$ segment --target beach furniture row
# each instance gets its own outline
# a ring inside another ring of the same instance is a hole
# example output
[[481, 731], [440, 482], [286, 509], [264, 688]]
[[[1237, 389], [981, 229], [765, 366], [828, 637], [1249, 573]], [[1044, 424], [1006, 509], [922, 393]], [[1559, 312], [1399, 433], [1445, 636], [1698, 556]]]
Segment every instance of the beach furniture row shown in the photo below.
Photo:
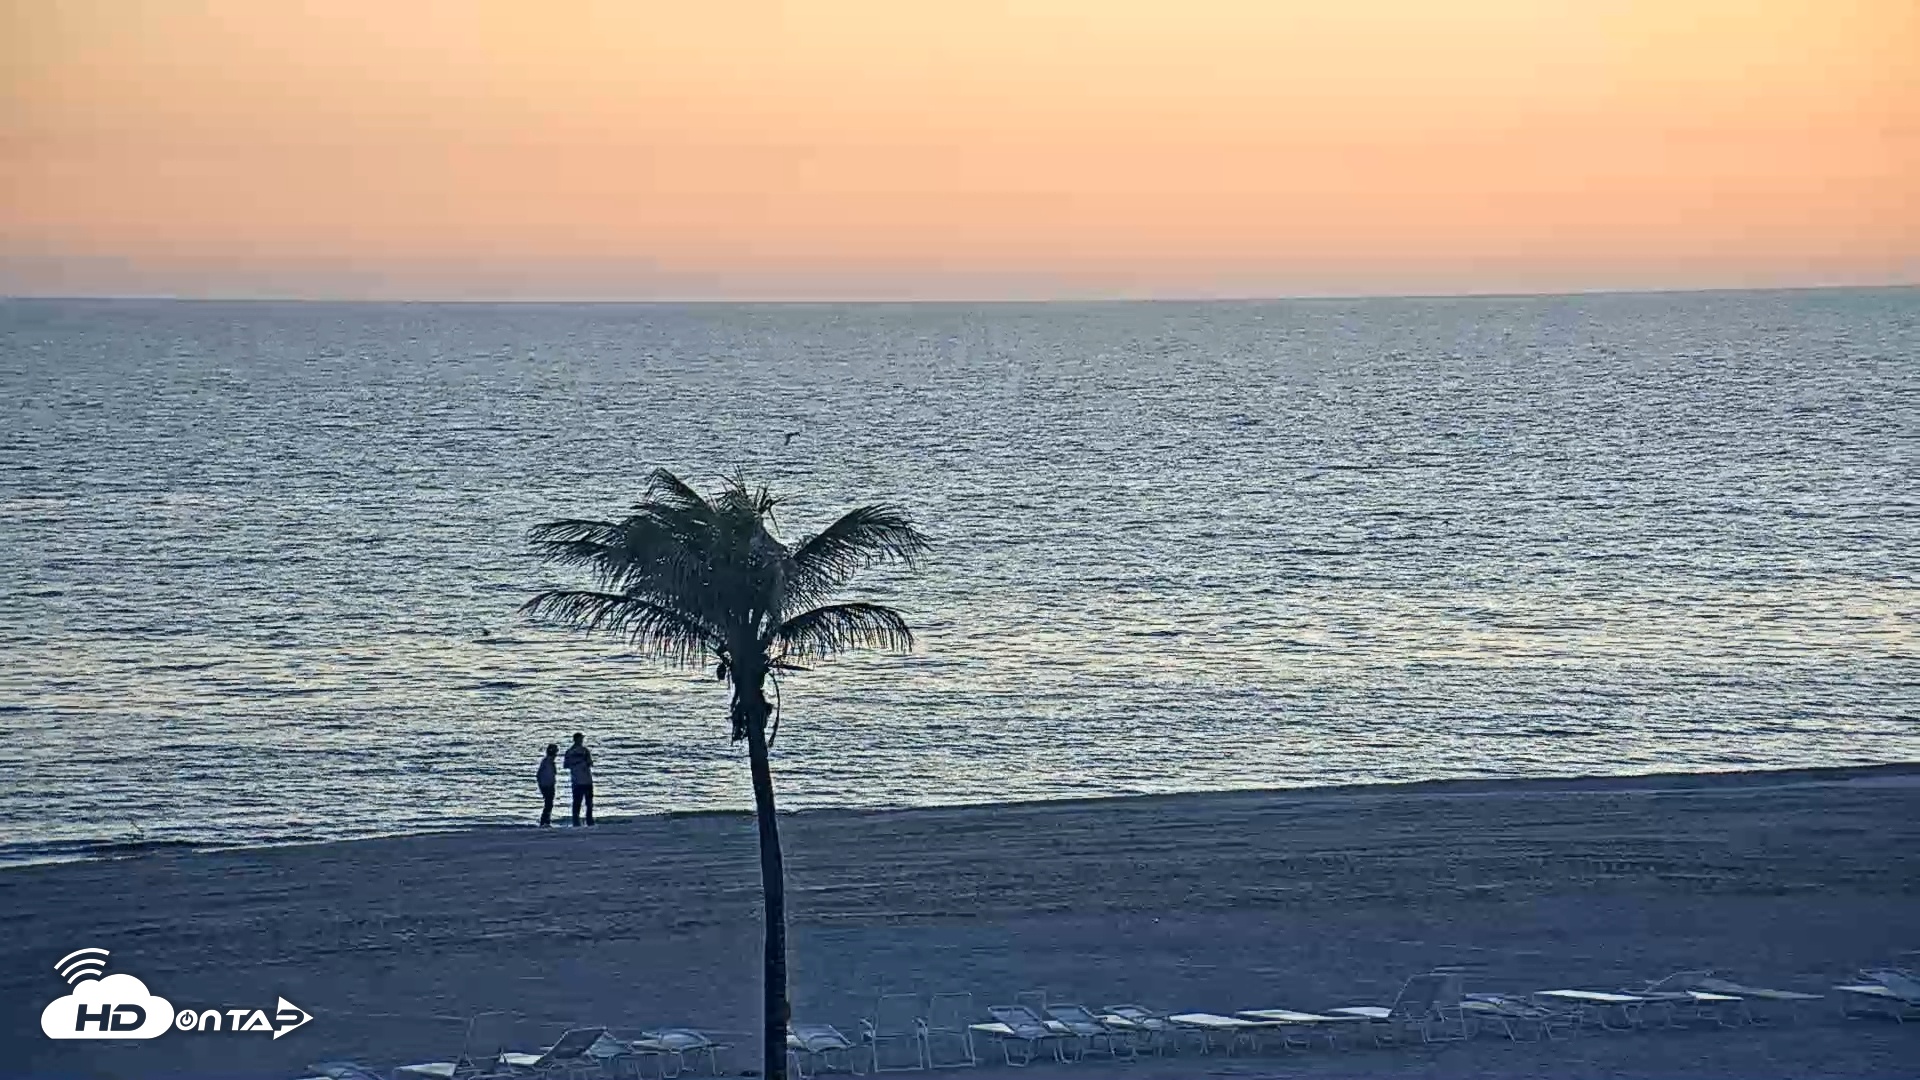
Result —
[[[1585, 1029], [1619, 1031], [1710, 1024], [1731, 1028], [1789, 1017], [1825, 995], [1747, 985], [1707, 972], [1681, 972], [1626, 990], [1555, 988], [1522, 994], [1466, 993], [1461, 972], [1441, 970], [1413, 975], [1391, 1003], [1312, 1010], [1284, 1008], [1162, 1013], [1134, 1004], [1109, 1005], [1097, 1011], [1078, 1004], [1032, 1002], [988, 1008], [992, 1021], [968, 1026], [972, 1034], [998, 1043], [1008, 1065], [1024, 1065], [1044, 1057], [1066, 1063], [1091, 1055], [1120, 1057], [1191, 1049], [1201, 1053], [1255, 1053], [1273, 1049], [1335, 1048], [1367, 1042], [1382, 1046], [1411, 1041], [1427, 1043], [1469, 1039], [1484, 1033], [1515, 1040], [1560, 1038]], [[1920, 1008], [1920, 986], [1897, 968], [1864, 973], [1865, 984], [1838, 987], [1846, 1015], [1880, 1012], [1898, 1019], [1912, 1018]], [[875, 1060], [876, 1071], [891, 1071]]]
[[599, 1025], [568, 1028], [553, 1044], [533, 1050], [512, 1050], [511, 1034], [518, 1021], [514, 1014], [502, 1011], [477, 1014], [468, 1020], [460, 1052], [446, 1059], [395, 1066], [387, 1075], [355, 1062], [329, 1062], [313, 1065], [314, 1080], [536, 1080], [579, 1077], [671, 1080], [704, 1067], [708, 1075], [720, 1075], [720, 1053], [730, 1047], [704, 1032], [689, 1028], [656, 1029], [626, 1039]]
[[[791, 1023], [787, 1040], [790, 1070], [803, 1079], [827, 1072], [860, 1074], [970, 1067], [980, 1063], [979, 1045], [994, 1044], [1008, 1066], [1184, 1052], [1233, 1055], [1327, 1047], [1458, 1041], [1488, 1034], [1513, 1040], [1552, 1040], [1585, 1030], [1624, 1031], [1708, 1024], [1732, 1028], [1786, 1018], [1826, 996], [1747, 984], [1707, 971], [1681, 972], [1628, 989], [1553, 988], [1521, 994], [1466, 992], [1462, 973], [1443, 969], [1413, 975], [1391, 1002], [1313, 1010], [1273, 1007], [1220, 1012], [1163, 1012], [1130, 1002], [1094, 1007], [1050, 1000], [1040, 990], [1018, 995], [1014, 1004], [988, 1006], [980, 1020], [970, 993], [883, 994], [851, 1035], [826, 1022]], [[484, 1013], [469, 1019], [460, 1053], [449, 1059], [397, 1066], [384, 1076], [357, 1063], [331, 1062], [314, 1066], [315, 1076], [338, 1080], [522, 1080], [565, 1077], [667, 1080], [698, 1070], [717, 1077], [725, 1044], [694, 1028], [665, 1028], [622, 1037], [603, 1027], [574, 1027], [544, 1048], [516, 1051], [510, 1047], [511, 1014]], [[1920, 979], [1900, 968], [1863, 970], [1858, 981], [1836, 986], [1844, 1016], [1881, 1015], [1902, 1022], [1920, 1017]]]

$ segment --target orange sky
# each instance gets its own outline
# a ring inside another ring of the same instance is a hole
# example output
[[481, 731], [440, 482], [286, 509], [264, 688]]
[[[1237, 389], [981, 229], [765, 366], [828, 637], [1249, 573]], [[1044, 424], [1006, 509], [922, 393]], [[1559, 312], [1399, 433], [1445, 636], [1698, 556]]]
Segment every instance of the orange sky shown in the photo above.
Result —
[[562, 298], [1213, 295], [1510, 291], [1920, 281], [1920, 4], [1912, 0], [1159, 0], [816, 0], [405, 2], [238, 0], [0, 0], [0, 293]]

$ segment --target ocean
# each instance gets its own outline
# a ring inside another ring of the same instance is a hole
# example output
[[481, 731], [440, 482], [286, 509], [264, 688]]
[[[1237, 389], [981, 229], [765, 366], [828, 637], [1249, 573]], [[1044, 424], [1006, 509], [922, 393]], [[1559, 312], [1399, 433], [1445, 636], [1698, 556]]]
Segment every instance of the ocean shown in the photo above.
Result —
[[901, 607], [920, 637], [913, 655], [845, 658], [784, 680], [775, 780], [785, 807], [892, 806], [1421, 779], [1728, 770], [1920, 760], [1920, 289], [1509, 298], [1005, 305], [487, 305], [0, 301], [0, 862], [82, 857], [159, 844], [249, 845], [536, 820], [534, 769], [544, 744], [587, 733], [602, 816], [750, 806], [743, 751], [728, 742], [725, 691], [707, 675], [660, 669], [601, 639], [529, 624], [515, 608], [541, 586], [576, 580], [529, 557], [525, 530], [549, 517], [621, 515], [659, 465], [706, 485], [739, 468], [788, 495], [778, 520], [791, 538], [863, 502], [897, 502], [929, 530], [935, 547], [920, 571], [871, 573], [852, 592]]

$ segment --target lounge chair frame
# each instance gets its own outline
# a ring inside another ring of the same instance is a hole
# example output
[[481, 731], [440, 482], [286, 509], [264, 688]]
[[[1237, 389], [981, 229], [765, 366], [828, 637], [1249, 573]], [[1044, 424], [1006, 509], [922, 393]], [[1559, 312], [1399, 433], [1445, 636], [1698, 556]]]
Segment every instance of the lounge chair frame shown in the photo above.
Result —
[[501, 1069], [500, 1058], [506, 1051], [517, 1018], [511, 1013], [499, 1009], [472, 1014], [466, 1021], [460, 1053], [453, 1062], [431, 1062], [395, 1067], [391, 1073], [392, 1080], [462, 1080], [496, 1073]]
[[[795, 1073], [801, 1080], [805, 1080], [835, 1066], [834, 1055], [840, 1055], [839, 1069], [852, 1074], [859, 1075], [856, 1051], [860, 1045], [830, 1024], [789, 1024], [788, 1045], [789, 1059]], [[809, 1072], [809, 1063], [814, 1067]]]
[[[972, 994], [967, 992], [946, 992], [933, 994], [929, 1001], [928, 1013], [921, 1026], [922, 1057], [928, 1068], [974, 1067], [978, 1062], [969, 1023], [973, 1011]], [[950, 1054], [941, 1052], [950, 1047], [954, 1051]]]
[[1553, 1041], [1557, 1029], [1563, 1035], [1571, 1035], [1578, 1030], [1579, 1018], [1576, 1010], [1529, 1000], [1521, 997], [1503, 994], [1476, 993], [1464, 995], [1462, 1010], [1468, 1021], [1470, 1031], [1475, 1034], [1483, 1028], [1496, 1028], [1511, 1041], [1525, 1041], [1530, 1027], [1539, 1041]]
[[600, 1063], [589, 1054], [606, 1033], [605, 1027], [569, 1028], [551, 1045], [544, 1048], [537, 1054], [503, 1052], [498, 1059], [503, 1069], [497, 1075], [516, 1077], [545, 1077], [560, 1074], [573, 1075], [580, 1072], [598, 1072]]
[[[1024, 1005], [990, 1006], [988, 1012], [995, 1022], [991, 1025], [977, 1025], [972, 1029], [998, 1039], [1007, 1065], [1014, 1067], [1024, 1067], [1037, 1059], [1043, 1048], [1050, 1048], [1055, 1061], [1063, 1063], [1073, 1060], [1067, 1053], [1072, 1037], [1063, 1027], [1049, 1023], [1030, 1007]], [[1017, 1060], [1014, 1055], [1014, 1046], [1019, 1046], [1024, 1052]]]
[[1249, 1020], [1240, 1017], [1206, 1012], [1190, 1012], [1171, 1015], [1168, 1019], [1175, 1029], [1195, 1036], [1196, 1046], [1202, 1056], [1211, 1053], [1217, 1044], [1229, 1058], [1243, 1047], [1249, 1052], [1257, 1053], [1261, 1048], [1261, 1037], [1285, 1026], [1274, 1022]]
[[1853, 984], [1838, 985], [1833, 988], [1839, 992], [1843, 1018], [1875, 1016], [1889, 1017], [1898, 1023], [1920, 1018], [1920, 978], [1903, 969], [1871, 969], [1860, 972], [1864, 981]]
[[1129, 1033], [1105, 1021], [1097, 1014], [1083, 1005], [1067, 1003], [1052, 1004], [1047, 1007], [1047, 1019], [1052, 1023], [1064, 1026], [1070, 1035], [1079, 1042], [1081, 1056], [1089, 1052], [1100, 1052], [1111, 1058], [1133, 1058], [1137, 1052]]
[[[918, 994], [883, 994], [877, 999], [873, 1016], [860, 1020], [861, 1044], [869, 1051], [870, 1071], [874, 1073], [926, 1070], [927, 1066], [924, 999]], [[885, 1050], [889, 1047], [905, 1047], [911, 1056], [911, 1062], [904, 1065], [885, 1064]]]
[[1409, 977], [1389, 1006], [1352, 1006], [1325, 1010], [1332, 1015], [1359, 1017], [1370, 1022], [1376, 1045], [1398, 1043], [1408, 1032], [1417, 1032], [1421, 1042], [1456, 1041], [1468, 1037], [1467, 1023], [1461, 1007], [1460, 976], [1449, 972], [1428, 972]]
[[[1589, 1024], [1608, 1031], [1628, 1031], [1644, 1028], [1647, 999], [1638, 995], [1598, 991], [1553, 990], [1536, 992], [1532, 997], [1536, 1002], [1566, 1009], [1576, 1018], [1576, 1030]], [[1616, 1024], [1611, 1021], [1617, 1016], [1620, 1022]], [[1572, 994], [1583, 995], [1579, 997], [1565, 996]]]
[[1162, 1055], [1170, 1048], [1178, 1031], [1170, 1022], [1167, 1014], [1137, 1004], [1124, 1003], [1106, 1005], [1103, 1010], [1102, 1021], [1129, 1034], [1136, 1054], [1144, 1052]]
[[680, 1027], [645, 1030], [640, 1038], [629, 1043], [629, 1047], [640, 1055], [658, 1057], [662, 1080], [671, 1080], [689, 1071], [704, 1055], [710, 1075], [720, 1076], [719, 1051], [729, 1048], [696, 1029]]

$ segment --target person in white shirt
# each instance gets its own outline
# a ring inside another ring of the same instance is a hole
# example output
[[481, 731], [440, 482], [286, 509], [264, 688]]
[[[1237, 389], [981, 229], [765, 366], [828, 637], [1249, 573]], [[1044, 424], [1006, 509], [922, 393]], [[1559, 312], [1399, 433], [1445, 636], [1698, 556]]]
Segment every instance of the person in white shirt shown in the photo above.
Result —
[[544, 803], [540, 823], [542, 827], [550, 827], [556, 784], [556, 758], [559, 749], [557, 744], [548, 744], [546, 752], [537, 769], [536, 778]]
[[573, 744], [565, 754], [564, 763], [570, 774], [572, 790], [572, 824], [577, 827], [581, 824], [581, 810], [584, 801], [586, 812], [586, 825], [593, 825], [593, 789], [590, 751], [585, 747], [583, 733], [574, 733]]

